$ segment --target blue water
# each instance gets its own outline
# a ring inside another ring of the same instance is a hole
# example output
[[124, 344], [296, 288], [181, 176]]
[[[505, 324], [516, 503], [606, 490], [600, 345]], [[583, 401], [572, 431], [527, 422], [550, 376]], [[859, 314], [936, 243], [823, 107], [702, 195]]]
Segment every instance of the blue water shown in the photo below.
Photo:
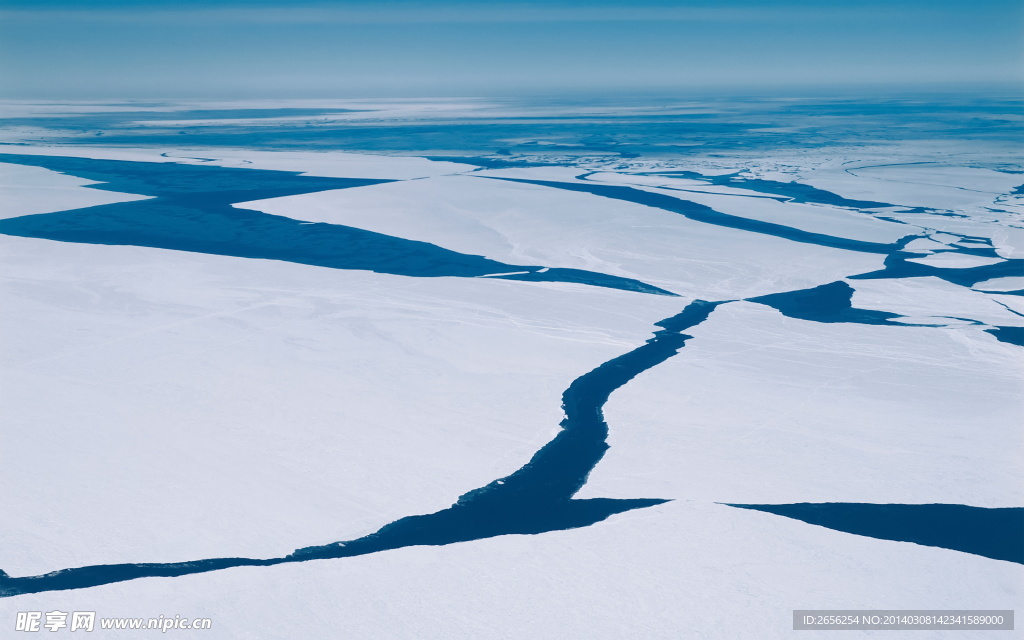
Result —
[[[989, 279], [1012, 276], [1024, 276], [1024, 259], [1006, 259], [993, 264], [967, 268], [944, 268], [907, 261], [912, 258], [919, 258], [923, 255], [902, 251], [896, 251], [886, 257], [883, 270], [847, 276], [851, 279], [891, 279], [932, 276], [960, 286], [969, 287]], [[957, 253], [971, 253], [977, 250], [960, 248]]]
[[840, 322], [881, 325], [888, 324], [890, 319], [902, 317], [898, 314], [873, 310], [852, 308], [853, 287], [841, 280], [809, 289], [793, 291], [749, 298], [748, 301], [762, 304], [775, 308], [788, 317], [824, 323], [833, 323]]
[[[778, 96], [747, 97], [703, 96], [701, 113], [692, 111], [693, 95], [562, 99], [509, 99], [485, 102], [505, 115], [495, 117], [495, 110], [483, 109], [477, 116], [452, 119], [450, 111], [412, 113], [413, 122], [397, 121], [385, 114], [369, 113], [356, 123], [321, 117], [344, 109], [194, 109], [166, 111], [181, 105], [132, 103], [132, 110], [9, 118], [7, 124], [45, 131], [46, 139], [72, 145], [111, 144], [158, 146], [198, 145], [274, 149], [336, 149], [427, 154], [526, 156], [601, 155], [624, 158], [636, 156], [683, 158], [732, 151], [776, 153], [781, 149], [804, 149], [835, 145], [874, 145], [898, 132], [900, 139], [997, 141], [1020, 145], [1020, 99], [977, 95], [934, 95], [923, 96], [837, 95], [824, 99], [774, 99]], [[180, 124], [190, 119], [278, 117], [289, 116], [300, 118], [286, 122]]]
[[731, 174], [710, 176], [691, 171], [663, 171], [659, 172], [650, 172], [641, 175], [656, 175], [701, 180], [714, 185], [725, 186], [781, 196], [791, 202], [820, 204], [847, 207], [857, 209], [886, 208], [898, 206], [882, 202], [848, 199], [837, 194], [798, 182], [784, 182], [740, 177], [739, 172]]
[[[942, 268], [908, 261], [923, 255], [903, 250], [911, 241], [927, 236], [923, 233], [910, 234], [891, 244], [869, 242], [810, 232], [782, 225], [721, 213], [705, 205], [632, 187], [591, 183], [572, 183], [525, 179], [487, 177], [493, 179], [540, 185], [559, 189], [589, 193], [611, 199], [636, 203], [676, 213], [699, 222], [781, 238], [802, 243], [861, 252], [885, 255], [884, 268], [873, 272], [846, 276], [852, 279], [895, 279], [899, 278], [933, 276], [955, 284], [968, 287], [988, 279], [1009, 276], [1024, 276], [1024, 259], [1006, 259], [994, 264], [968, 268]], [[992, 247], [957, 246], [956, 253], [989, 257], [999, 257]], [[984, 237], [960, 236], [965, 241], [988, 242]], [[1022, 292], [1007, 292], [1016, 296]]]
[[697, 301], [688, 305], [682, 312], [655, 324], [660, 328], [645, 344], [603, 364], [575, 380], [563, 394], [564, 417], [559, 434], [535, 454], [529, 462], [514, 473], [461, 496], [453, 506], [432, 514], [407, 517], [386, 525], [373, 534], [355, 540], [299, 549], [287, 556], [267, 559], [243, 558], [217, 558], [175, 563], [131, 563], [70, 568], [38, 576], [12, 577], [0, 572], [0, 597], [39, 592], [83, 588], [145, 577], [171, 577], [241, 566], [263, 566], [320, 559], [349, 557], [415, 545], [443, 545], [509, 534], [534, 534], [593, 525], [613, 514], [664, 503], [665, 499], [572, 499], [607, 450], [608, 427], [601, 410], [611, 393], [638, 375], [675, 355], [691, 337], [681, 332], [706, 320], [720, 302]]
[[526, 281], [569, 282], [660, 295], [676, 295], [640, 281], [584, 270], [507, 264], [479, 256], [459, 253], [434, 245], [337, 224], [313, 223], [231, 206], [235, 203], [335, 189], [353, 188], [389, 182], [385, 180], [309, 177], [290, 172], [165, 163], [151, 163], [40, 156], [0, 154], [0, 162], [37, 166], [103, 183], [91, 188], [157, 197], [151, 200], [112, 204], [0, 220], [0, 234], [90, 244], [140, 246], [246, 258], [278, 260], [329, 268], [363, 270], [414, 277], [477, 277], [497, 273], [526, 272], [494, 277]]
[[965, 552], [990, 558], [1024, 564], [1024, 508], [985, 508], [952, 504], [876, 504], [854, 503], [800, 503], [770, 505], [732, 504], [728, 506], [761, 511], [796, 519], [835, 530], [880, 539], [907, 542]]
[[226, 205], [231, 203], [388, 183], [393, 180], [343, 178], [304, 176], [298, 172], [262, 170], [186, 164], [171, 162], [139, 162], [70, 157], [0, 153], [0, 162], [39, 167], [98, 182], [88, 188], [179, 200], [193, 199], [203, 203]]
[[1005, 326], [1007, 327], [1000, 326], [984, 330], [996, 337], [999, 341], [1024, 347], [1024, 327]]
[[558, 162], [552, 161], [548, 162], [532, 159], [528, 160], [519, 158], [472, 156], [428, 156], [423, 156], [427, 160], [442, 162], [453, 162], [475, 166], [481, 169], [494, 169], [517, 168], [545, 166], [563, 166]]

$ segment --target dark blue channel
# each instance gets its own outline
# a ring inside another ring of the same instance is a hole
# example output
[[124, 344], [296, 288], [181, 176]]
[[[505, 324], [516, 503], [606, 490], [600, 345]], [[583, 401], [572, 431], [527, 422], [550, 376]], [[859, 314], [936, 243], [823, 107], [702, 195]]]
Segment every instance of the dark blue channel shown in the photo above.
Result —
[[[1006, 259], [994, 264], [965, 268], [944, 268], [908, 261], [913, 258], [921, 258], [922, 254], [903, 250], [912, 241], [926, 236], [920, 233], [905, 236], [895, 243], [887, 244], [862, 241], [809, 232], [786, 226], [722, 213], [701, 204], [632, 187], [591, 183], [577, 183], [483, 176], [492, 179], [533, 184], [555, 188], [589, 193], [603, 197], [645, 205], [680, 214], [695, 221], [782, 238], [802, 243], [861, 252], [886, 255], [883, 269], [867, 273], [847, 276], [852, 279], [891, 279], [932, 276], [963, 286], [970, 287], [979, 282], [994, 278], [1010, 276], [1024, 276], [1024, 259]], [[999, 257], [991, 247], [957, 247], [957, 253], [994, 257]], [[963, 240], [988, 241], [983, 238], [961, 236]], [[1021, 292], [1000, 292], [1017, 296]]]
[[999, 341], [1024, 347], [1024, 327], [1010, 326], [1000, 326], [984, 330], [988, 333], [996, 337]]
[[809, 289], [758, 296], [746, 300], [772, 307], [788, 317], [824, 323], [852, 323], [882, 325], [890, 324], [890, 319], [902, 317], [898, 314], [881, 311], [860, 309], [852, 307], [852, 297], [855, 289], [841, 280]]
[[119, 203], [0, 220], [0, 234], [80, 243], [139, 246], [247, 258], [277, 260], [338, 269], [353, 269], [416, 277], [477, 277], [498, 273], [521, 272], [514, 275], [495, 276], [503, 279], [574, 283], [661, 295], [676, 295], [637, 280], [583, 270], [507, 264], [475, 255], [464, 254], [433, 245], [338, 224], [313, 223], [232, 206], [236, 203], [299, 194], [372, 185], [390, 181], [304, 176], [291, 172], [162, 163], [131, 162], [43, 156], [0, 154], [0, 162], [38, 166], [102, 183], [91, 188], [156, 197], [150, 200]]
[[[482, 169], [497, 169], [551, 166], [563, 166], [564, 163], [553, 161], [542, 161], [534, 159], [529, 159], [502, 157], [497, 158], [478, 156], [419, 156], [435, 162], [449, 162], [472, 165]], [[504, 156], [507, 154], [498, 154]]]
[[733, 504], [729, 506], [766, 512], [844, 532], [880, 539], [908, 542], [959, 551], [994, 559], [1024, 564], [1024, 508], [985, 508], [953, 504], [880, 504], [858, 503], [798, 503], [772, 505]]
[[[785, 316], [798, 319], [824, 323], [854, 323], [872, 325], [883, 325], [909, 327], [932, 327], [936, 325], [891, 321], [905, 316], [889, 312], [874, 310], [854, 308], [852, 304], [853, 287], [841, 280], [809, 289], [792, 291], [750, 298], [746, 300], [775, 308]], [[998, 326], [983, 330], [1004, 342], [1024, 347], [1024, 327], [1006, 327]], [[950, 316], [939, 317], [966, 322], [976, 325], [985, 324], [975, 319]]]
[[394, 180], [320, 177], [302, 175], [298, 172], [183, 164], [172, 162], [144, 162], [68, 157], [0, 153], [0, 162], [39, 167], [102, 183], [87, 186], [94, 189], [172, 199], [193, 197], [197, 200], [225, 205], [240, 202], [387, 183]]
[[739, 177], [739, 172], [726, 175], [706, 175], [692, 171], [659, 171], [640, 174], [700, 180], [715, 185], [732, 187], [756, 192], [784, 196], [789, 202], [818, 204], [847, 207], [858, 209], [898, 207], [896, 205], [883, 202], [849, 199], [835, 193], [798, 182], [784, 182], [753, 178]]
[[[885, 258], [883, 269], [867, 273], [847, 276], [851, 279], [894, 279], [932, 276], [960, 286], [969, 287], [989, 279], [1013, 276], [1024, 276], [1024, 259], [1005, 259], [993, 264], [964, 268], [946, 268], [909, 261], [910, 259], [924, 257], [920, 254], [900, 250], [894, 252]], [[957, 253], [974, 253], [959, 247]], [[1003, 294], [1012, 294], [1017, 292], [999, 292]]]
[[342, 558], [419, 545], [443, 545], [509, 534], [533, 534], [588, 526], [619, 512], [665, 503], [665, 499], [572, 499], [607, 450], [608, 427], [601, 410], [611, 393], [629, 382], [638, 374], [660, 364], [677, 353], [691, 336], [680, 332], [703, 322], [720, 303], [696, 300], [680, 313], [655, 324], [661, 328], [643, 345], [600, 366], [576, 379], [562, 395], [565, 417], [560, 424], [562, 430], [524, 466], [512, 474], [461, 496], [453, 506], [432, 514], [412, 516], [390, 523], [376, 532], [355, 540], [299, 549], [287, 556], [267, 559], [243, 558], [217, 558], [175, 563], [130, 563], [69, 568], [38, 576], [12, 577], [0, 571], [0, 597], [40, 592], [84, 588], [146, 577], [173, 577], [242, 566], [264, 566], [320, 559]]
[[552, 181], [482, 176], [493, 179], [532, 184], [573, 191], [583, 192], [621, 201], [625, 201], [666, 210], [699, 222], [772, 236], [802, 243], [867, 253], [887, 255], [899, 248], [899, 244], [876, 243], [821, 234], [769, 222], [722, 213], [705, 205], [632, 187], [591, 183], [573, 183]]

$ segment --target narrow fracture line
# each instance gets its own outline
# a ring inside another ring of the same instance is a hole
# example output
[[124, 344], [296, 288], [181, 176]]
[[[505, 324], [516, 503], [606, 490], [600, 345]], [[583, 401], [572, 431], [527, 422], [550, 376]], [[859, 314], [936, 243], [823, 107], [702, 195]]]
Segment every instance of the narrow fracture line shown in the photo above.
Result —
[[612, 393], [639, 374], [673, 357], [691, 337], [681, 332], [706, 320], [720, 303], [697, 300], [687, 305], [681, 313], [655, 323], [659, 328], [645, 344], [607, 362], [576, 379], [563, 394], [562, 431], [534, 455], [528, 463], [514, 473], [461, 496], [451, 507], [431, 514], [406, 517], [386, 525], [374, 533], [355, 540], [299, 549], [287, 556], [272, 558], [214, 558], [172, 563], [125, 563], [68, 568], [37, 576], [13, 577], [0, 570], [0, 597], [90, 587], [148, 577], [176, 577], [244, 566], [269, 566], [320, 559], [350, 557], [410, 546], [450, 544], [509, 534], [533, 534], [589, 526], [619, 512], [665, 503], [666, 499], [573, 499], [607, 450], [608, 428], [601, 409]]

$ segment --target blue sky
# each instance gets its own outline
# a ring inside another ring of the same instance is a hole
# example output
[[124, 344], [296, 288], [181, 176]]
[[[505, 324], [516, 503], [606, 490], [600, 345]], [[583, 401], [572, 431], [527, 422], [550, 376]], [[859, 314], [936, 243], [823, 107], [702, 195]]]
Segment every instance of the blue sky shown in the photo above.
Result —
[[666, 93], [722, 89], [818, 88], [839, 85], [883, 85], [899, 88], [964, 83], [1020, 82], [1024, 65], [1024, 3], [1019, 0], [818, 0], [697, 2], [645, 0], [631, 2], [552, 0], [545, 2], [286, 2], [267, 0], [0, 0], [0, 97], [57, 99], [359, 97], [651, 92]]

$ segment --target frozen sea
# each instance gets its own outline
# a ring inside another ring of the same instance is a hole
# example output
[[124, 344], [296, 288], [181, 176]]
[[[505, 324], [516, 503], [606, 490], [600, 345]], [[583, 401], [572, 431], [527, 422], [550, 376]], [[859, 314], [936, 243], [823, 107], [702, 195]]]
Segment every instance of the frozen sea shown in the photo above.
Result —
[[[0, 626], [26, 611], [95, 611], [100, 618], [207, 617], [213, 630], [173, 630], [183, 638], [790, 638], [793, 609], [1016, 609], [1024, 589], [1024, 113], [1017, 97], [937, 95], [892, 97], [374, 100], [157, 103], [4, 103], [0, 143], [0, 269], [3, 427]], [[974, 631], [976, 637], [1013, 637], [1016, 632]], [[948, 637], [948, 631], [917, 631], [913, 637]]]

